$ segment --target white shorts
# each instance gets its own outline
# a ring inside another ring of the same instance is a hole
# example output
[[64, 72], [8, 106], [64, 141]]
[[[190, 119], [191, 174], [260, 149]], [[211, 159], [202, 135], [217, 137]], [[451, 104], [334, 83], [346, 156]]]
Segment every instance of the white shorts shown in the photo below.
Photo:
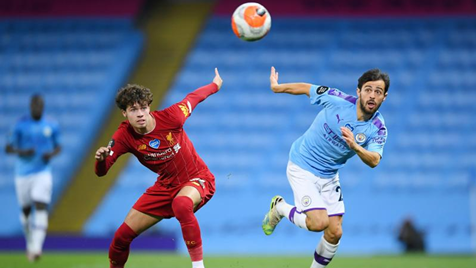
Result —
[[342, 215], [345, 213], [345, 209], [338, 173], [335, 178], [323, 178], [319, 177], [289, 161], [287, 168], [287, 174], [288, 180], [292, 188], [294, 195], [295, 206], [299, 212], [304, 212], [312, 210], [327, 210], [328, 217]]
[[51, 172], [47, 171], [36, 173], [25, 176], [18, 176], [15, 178], [15, 182], [17, 197], [19, 203], [22, 208], [31, 205], [35, 202], [40, 202], [44, 203], [49, 204], [51, 200], [52, 190], [52, 176]]

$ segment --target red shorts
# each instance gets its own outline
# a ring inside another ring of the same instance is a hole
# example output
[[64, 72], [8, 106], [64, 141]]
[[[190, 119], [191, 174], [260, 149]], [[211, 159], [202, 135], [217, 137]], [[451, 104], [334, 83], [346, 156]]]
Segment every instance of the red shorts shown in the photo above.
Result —
[[160, 186], [156, 184], [148, 189], [136, 202], [133, 206], [134, 209], [144, 213], [163, 218], [167, 218], [176, 217], [172, 209], [172, 201], [182, 188], [186, 186], [192, 186], [198, 190], [202, 199], [196, 210], [200, 209], [203, 206], [211, 199], [215, 191], [215, 180], [212, 176], [212, 178], [201, 179], [195, 178], [183, 184], [173, 187]]

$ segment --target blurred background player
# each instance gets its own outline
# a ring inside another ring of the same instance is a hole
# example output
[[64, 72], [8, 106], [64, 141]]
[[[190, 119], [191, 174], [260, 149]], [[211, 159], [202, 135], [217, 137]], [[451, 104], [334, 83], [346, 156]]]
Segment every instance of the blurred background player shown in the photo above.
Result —
[[269, 211], [263, 221], [263, 229], [266, 235], [272, 234], [276, 226], [284, 216], [299, 227], [311, 231], [319, 232], [324, 230], [324, 234], [315, 251], [311, 268], [324, 267], [330, 263], [337, 250], [342, 233], [342, 220], [345, 210], [338, 171], [348, 160], [356, 154], [367, 165], [373, 168], [378, 165], [382, 157], [387, 135], [387, 130], [382, 116], [378, 111], [381, 104], [385, 101], [390, 83], [389, 76], [377, 69], [373, 69], [366, 72], [358, 79], [357, 97], [345, 94], [337, 89], [305, 83], [296, 83], [278, 84], [278, 74], [272, 66], [270, 78], [270, 85], [273, 92], [300, 95], [304, 94], [310, 97], [311, 104], [323, 105], [324, 109], [319, 112], [309, 129], [293, 143], [290, 151], [287, 169], [287, 176], [293, 191], [295, 206], [290, 205], [280, 196], [275, 196], [272, 200]]
[[194, 212], [200, 208], [211, 199], [215, 191], [215, 178], [203, 161], [198, 155], [183, 128], [184, 123], [198, 104], [219, 90], [222, 84], [222, 80], [216, 68], [213, 83], [202, 87], [189, 94], [181, 101], [161, 111], [150, 112], [150, 106], [153, 96], [149, 89], [138, 85], [129, 85], [119, 90], [116, 97], [116, 103], [127, 120], [121, 124], [107, 147], [102, 147], [97, 150], [95, 171], [98, 176], [104, 176], [119, 156], [128, 152], [134, 154], [141, 163], [159, 176], [154, 185], [147, 189], [134, 205], [117, 231], [109, 248], [110, 267], [124, 267], [128, 257], [130, 244], [132, 240], [149, 228], [165, 218], [176, 217], [181, 226], [183, 237], [191, 258], [193, 268], [204, 268], [202, 244], [200, 229]]
[[[38, 95], [32, 95], [30, 105], [30, 115], [22, 117], [16, 124], [8, 141], [6, 147], [6, 152], [12, 154], [18, 154], [15, 170], [15, 184], [18, 201], [21, 208], [20, 219], [25, 235], [27, 256], [30, 261], [34, 261], [38, 260], [42, 253], [42, 249], [45, 238], [48, 225], [48, 205], [51, 201], [52, 189], [52, 176], [50, 164], [50, 159], [59, 153], [61, 149], [59, 142], [59, 128], [57, 123], [49, 119], [43, 117], [44, 103], [42, 96]], [[34, 214], [31, 213], [34, 207]]]

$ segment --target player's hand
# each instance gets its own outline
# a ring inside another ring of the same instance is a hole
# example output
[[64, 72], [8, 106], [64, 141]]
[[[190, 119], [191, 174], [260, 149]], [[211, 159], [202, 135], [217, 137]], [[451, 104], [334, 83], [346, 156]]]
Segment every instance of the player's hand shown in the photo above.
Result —
[[52, 154], [50, 153], [44, 153], [42, 156], [44, 162], [47, 163], [49, 162], [52, 157]]
[[35, 149], [31, 148], [32, 149], [18, 150], [18, 155], [22, 157], [26, 157], [31, 156], [35, 154]]
[[357, 144], [355, 141], [354, 135], [353, 135], [352, 131], [345, 127], [341, 127], [342, 136], [345, 141], [349, 147], [349, 148], [353, 150], [356, 148]]
[[214, 82], [218, 87], [218, 91], [221, 87], [223, 82], [222, 78], [221, 78], [217, 68], [215, 68], [215, 76], [213, 80], [213, 84]]
[[105, 160], [106, 158], [110, 153], [110, 151], [111, 147], [101, 147], [96, 151], [95, 158], [96, 160], [100, 162]]
[[270, 86], [272, 90], [276, 92], [276, 87], [279, 86], [278, 80], [279, 76], [279, 73], [275, 70], [274, 66], [271, 67], [270, 82]]

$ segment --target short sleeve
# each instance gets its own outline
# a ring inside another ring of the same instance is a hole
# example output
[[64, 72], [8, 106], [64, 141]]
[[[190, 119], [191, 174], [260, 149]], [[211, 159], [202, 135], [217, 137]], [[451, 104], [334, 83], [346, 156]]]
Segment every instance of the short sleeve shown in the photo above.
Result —
[[383, 151], [387, 138], [387, 130], [385, 126], [382, 126], [374, 137], [371, 138], [367, 146], [367, 150], [372, 152], [376, 152], [380, 154], [381, 157], [383, 157]]
[[313, 105], [320, 105], [325, 107], [329, 107], [335, 105], [341, 104], [341, 103], [346, 101], [354, 104], [357, 98], [353, 96], [345, 94], [339, 90], [334, 88], [330, 88], [326, 86], [318, 85], [312, 85], [310, 91], [310, 103]]

